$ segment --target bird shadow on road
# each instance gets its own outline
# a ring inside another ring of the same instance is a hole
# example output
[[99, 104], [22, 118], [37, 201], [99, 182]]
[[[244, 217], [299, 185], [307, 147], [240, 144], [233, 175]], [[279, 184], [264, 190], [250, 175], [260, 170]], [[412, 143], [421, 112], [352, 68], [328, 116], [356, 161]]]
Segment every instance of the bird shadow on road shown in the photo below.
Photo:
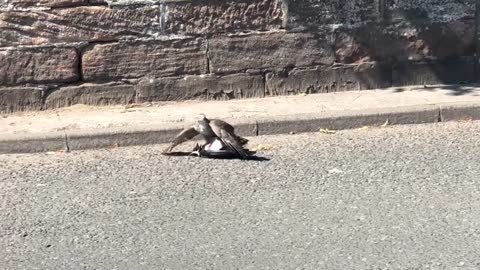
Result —
[[[199, 157], [195, 155], [190, 152], [184, 152], [178, 151], [176, 152], [162, 153], [163, 155], [168, 156], [175, 156], [177, 157], [182, 156], [186, 156]], [[252, 155], [245, 159], [247, 161], [268, 161], [270, 160], [269, 158], [258, 156]], [[229, 156], [225, 157], [215, 157], [203, 156], [199, 156], [201, 157], [199, 158], [216, 159], [224, 159], [233, 160], [237, 159], [238, 160], [242, 160], [241, 158]]]

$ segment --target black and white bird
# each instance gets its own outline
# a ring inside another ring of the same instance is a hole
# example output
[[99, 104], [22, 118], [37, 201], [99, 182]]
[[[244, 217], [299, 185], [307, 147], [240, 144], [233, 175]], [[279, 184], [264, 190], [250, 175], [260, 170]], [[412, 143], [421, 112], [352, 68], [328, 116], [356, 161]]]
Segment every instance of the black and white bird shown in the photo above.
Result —
[[202, 149], [206, 146], [214, 144], [216, 141], [220, 140], [223, 145], [230, 151], [243, 159], [247, 159], [250, 155], [243, 147], [249, 140], [235, 134], [235, 131], [233, 126], [226, 122], [218, 119], [209, 119], [204, 115], [202, 114], [203, 118], [193, 125], [180, 132], [173, 140], [167, 149], [164, 150], [164, 153], [169, 153], [178, 145], [192, 139], [198, 135], [199, 135], [204, 139], [205, 143], [199, 147]]

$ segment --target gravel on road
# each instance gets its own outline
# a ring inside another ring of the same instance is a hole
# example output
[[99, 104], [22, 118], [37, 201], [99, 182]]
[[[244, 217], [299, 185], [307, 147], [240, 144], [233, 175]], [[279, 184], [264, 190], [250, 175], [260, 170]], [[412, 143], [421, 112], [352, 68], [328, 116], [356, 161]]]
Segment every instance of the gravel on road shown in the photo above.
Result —
[[0, 262], [3, 269], [424, 269], [480, 269], [480, 122], [449, 123], [350, 130], [327, 134], [321, 132], [297, 135], [252, 137], [250, 146], [267, 145], [272, 149], [260, 151], [270, 161], [213, 160], [190, 157], [167, 157], [160, 154], [165, 145], [105, 149], [99, 150], [19, 155], [0, 155]]

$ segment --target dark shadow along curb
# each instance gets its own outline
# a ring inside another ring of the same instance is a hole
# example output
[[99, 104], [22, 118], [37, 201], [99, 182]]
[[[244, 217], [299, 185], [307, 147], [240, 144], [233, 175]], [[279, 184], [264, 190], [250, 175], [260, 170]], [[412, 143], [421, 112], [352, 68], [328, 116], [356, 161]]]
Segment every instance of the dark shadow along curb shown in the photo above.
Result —
[[[353, 111], [319, 112], [320, 113], [286, 116], [279, 116], [268, 118], [260, 118], [253, 120], [246, 120], [238, 119], [234, 123], [237, 133], [247, 136], [267, 135], [312, 132], [317, 132], [321, 129], [341, 130], [359, 128], [365, 126], [380, 126], [388, 121], [389, 125], [431, 123], [463, 120], [480, 120], [480, 102], [473, 103], [449, 103], [434, 105], [426, 105]], [[126, 146], [168, 143], [183, 128], [165, 129], [160, 126], [151, 126], [147, 127], [113, 128], [106, 129], [52, 132], [47, 134], [31, 136], [8, 136], [0, 139], [0, 154], [45, 152], [64, 150], [68, 147], [69, 151], [79, 150]]]

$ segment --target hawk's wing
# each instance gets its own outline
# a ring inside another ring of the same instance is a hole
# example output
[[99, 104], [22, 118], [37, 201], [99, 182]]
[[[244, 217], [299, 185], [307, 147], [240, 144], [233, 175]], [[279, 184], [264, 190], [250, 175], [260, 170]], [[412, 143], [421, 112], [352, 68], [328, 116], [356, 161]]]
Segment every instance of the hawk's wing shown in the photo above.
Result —
[[172, 151], [174, 149], [173, 148], [182, 143], [192, 139], [199, 134], [195, 129], [195, 125], [191, 127], [187, 128], [180, 132], [172, 141], [168, 148], [167, 148], [162, 152], [164, 153], [168, 153]]
[[233, 126], [226, 122], [218, 119], [212, 119], [211, 122], [214, 125], [220, 126], [227, 132], [235, 137], [237, 142], [241, 145], [244, 145], [248, 143], [250, 141], [247, 139], [242, 137], [235, 134], [235, 130]]
[[249, 155], [243, 148], [238, 136], [234, 134], [234, 130], [232, 126], [224, 121], [218, 120], [213, 120], [209, 123], [212, 129], [216, 135], [230, 150], [236, 152], [242, 159], [247, 159]]

